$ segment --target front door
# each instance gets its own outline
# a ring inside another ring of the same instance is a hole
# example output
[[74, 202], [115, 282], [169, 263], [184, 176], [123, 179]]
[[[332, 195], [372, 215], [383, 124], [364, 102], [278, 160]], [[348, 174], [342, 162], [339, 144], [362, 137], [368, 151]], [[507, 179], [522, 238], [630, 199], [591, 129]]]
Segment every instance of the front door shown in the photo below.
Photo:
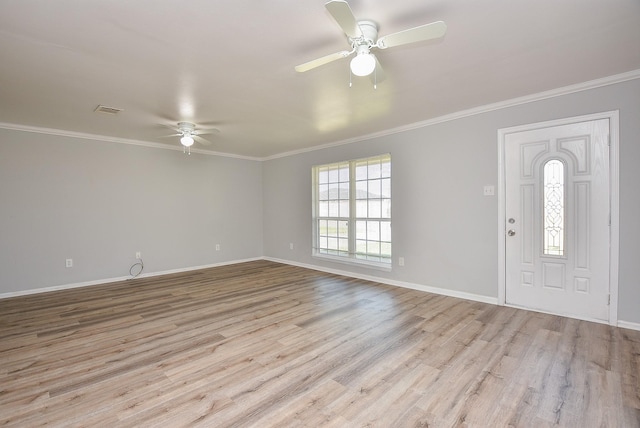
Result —
[[596, 119], [504, 134], [505, 199], [505, 304], [579, 318], [608, 321], [609, 315], [610, 180], [609, 167], [609, 119]]

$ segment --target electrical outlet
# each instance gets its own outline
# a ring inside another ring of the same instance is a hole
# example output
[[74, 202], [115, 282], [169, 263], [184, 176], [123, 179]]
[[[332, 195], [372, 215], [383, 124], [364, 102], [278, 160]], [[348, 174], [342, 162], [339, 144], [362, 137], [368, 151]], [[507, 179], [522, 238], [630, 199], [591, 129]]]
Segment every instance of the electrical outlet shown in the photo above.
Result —
[[215, 246], [215, 250], [218, 251], [220, 251], [221, 247], [220, 248], [220, 244], [216, 244]]
[[73, 259], [66, 259], [65, 264], [66, 268], [70, 268], [73, 267]]
[[293, 243], [289, 243], [289, 249], [292, 250], [294, 249], [294, 245]]
[[398, 264], [399, 266], [403, 266], [405, 265], [405, 261], [404, 257], [399, 257], [398, 260]]
[[492, 185], [485, 185], [483, 189], [483, 195], [486, 196], [494, 196], [495, 194], [495, 187]]
[[136, 259], [141, 259], [141, 252], [140, 251], [136, 252], [136, 256], [135, 254]]

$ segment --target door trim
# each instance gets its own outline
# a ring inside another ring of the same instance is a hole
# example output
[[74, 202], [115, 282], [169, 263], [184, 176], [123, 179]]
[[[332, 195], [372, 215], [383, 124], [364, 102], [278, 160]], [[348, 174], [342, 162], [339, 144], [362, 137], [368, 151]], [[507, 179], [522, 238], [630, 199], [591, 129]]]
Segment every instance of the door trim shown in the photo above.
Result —
[[[581, 122], [603, 119], [609, 119], [610, 131], [609, 176], [610, 194], [610, 221], [609, 278], [610, 294], [609, 317], [608, 323], [615, 326], [618, 322], [618, 278], [619, 254], [619, 110], [611, 111], [511, 127], [498, 129], [498, 247], [498, 305], [509, 306], [506, 302], [506, 185], [505, 158], [505, 141], [508, 134]], [[586, 320], [602, 323], [602, 320], [588, 319]]]

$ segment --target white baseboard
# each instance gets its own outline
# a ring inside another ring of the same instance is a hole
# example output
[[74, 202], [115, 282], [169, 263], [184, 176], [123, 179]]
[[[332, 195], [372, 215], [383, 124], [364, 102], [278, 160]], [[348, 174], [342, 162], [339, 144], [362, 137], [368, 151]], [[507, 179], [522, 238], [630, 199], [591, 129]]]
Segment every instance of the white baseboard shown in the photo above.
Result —
[[0, 294], [0, 299], [4, 299], [9, 298], [57, 291], [90, 286], [104, 284], [106, 283], [123, 281], [132, 278], [127, 276], [125, 277], [116, 277], [96, 280], [76, 283], [53, 286], [6, 293]]
[[[435, 287], [387, 279], [374, 276], [357, 274], [352, 272], [326, 268], [302, 263], [298, 263], [286, 260], [268, 257], [257, 257], [255, 258], [245, 259], [183, 268], [152, 272], [143, 273], [135, 278], [144, 278], [191, 271], [259, 260], [266, 260], [310, 269], [344, 276], [411, 289], [468, 300], [498, 305], [497, 298]], [[0, 299], [57, 291], [135, 279], [129, 276], [123, 277], [115, 277], [89, 281], [14, 292], [0, 294]]]
[[[387, 279], [373, 276], [357, 274], [352, 272], [333, 269], [302, 263], [295, 262], [287, 260], [268, 257], [262, 259], [271, 261], [315, 270], [369, 281], [427, 292], [452, 297], [496, 305], [499, 305], [498, 298], [491, 297], [442, 288]], [[623, 328], [640, 331], [640, 323], [625, 321], [618, 321], [616, 325], [621, 328]], [[608, 324], [606, 321], [589, 319], [584, 319], [569, 315], [559, 315], [597, 323]], [[530, 309], [518, 307], [518, 306], [506, 305], [504, 306], [525, 310], [532, 310]], [[547, 313], [542, 310], [537, 312]]]
[[[275, 262], [354, 278], [436, 294], [489, 304], [498, 305], [498, 298], [419, 284], [393, 280], [369, 275], [364, 275], [342, 270], [326, 268], [318, 266], [269, 257], [258, 257], [246, 259], [236, 260], [211, 264], [139, 274], [136, 278], [144, 278], [191, 271], [196, 270], [236, 264], [260, 260], [266, 260]], [[135, 279], [129, 276], [115, 277], [83, 282], [41, 288], [0, 294], [0, 299], [71, 289]], [[617, 327], [640, 331], [640, 323], [618, 320]]]
[[616, 325], [621, 328], [624, 328], [633, 330], [640, 331], [640, 323], [639, 323], [624, 321], [619, 320]]
[[479, 302], [497, 305], [499, 299], [491, 297], [453, 290], [401, 281], [392, 280], [375, 276], [364, 275], [351, 272], [317, 266], [280, 259], [268, 257], [262, 259], [276, 262], [301, 267], [324, 272], [365, 280], [399, 287], [406, 288], [452, 297]]
[[259, 260], [264, 260], [264, 257], [256, 257], [254, 258], [250, 258], [217, 263], [176, 269], [161, 271], [139, 275], [137, 278], [150, 277], [178, 273], [186, 272], [196, 270], [211, 268], [242, 263], [254, 261]]
[[196, 270], [216, 267], [241, 263], [264, 259], [261, 257], [253, 258], [196, 266], [161, 271], [153, 272], [143, 273], [134, 278], [130, 276], [107, 278], [83, 282], [60, 285], [14, 292], [4, 293], [0, 294], [0, 299], [50, 292], [90, 286], [123, 281], [138, 278], [144, 278], [191, 271]]

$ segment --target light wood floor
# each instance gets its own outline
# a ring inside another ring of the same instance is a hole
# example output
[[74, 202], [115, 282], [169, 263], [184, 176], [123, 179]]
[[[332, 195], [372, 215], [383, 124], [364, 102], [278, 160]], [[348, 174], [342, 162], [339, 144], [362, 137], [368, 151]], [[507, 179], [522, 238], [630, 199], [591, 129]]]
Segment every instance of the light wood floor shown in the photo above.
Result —
[[281, 427], [296, 426], [319, 427], [501, 427], [505, 426], [640, 427], [640, 332], [403, 289], [265, 261], [258, 261], [231, 266], [0, 300], [0, 425], [25, 427], [38, 426], [126, 427], [133, 426]]

